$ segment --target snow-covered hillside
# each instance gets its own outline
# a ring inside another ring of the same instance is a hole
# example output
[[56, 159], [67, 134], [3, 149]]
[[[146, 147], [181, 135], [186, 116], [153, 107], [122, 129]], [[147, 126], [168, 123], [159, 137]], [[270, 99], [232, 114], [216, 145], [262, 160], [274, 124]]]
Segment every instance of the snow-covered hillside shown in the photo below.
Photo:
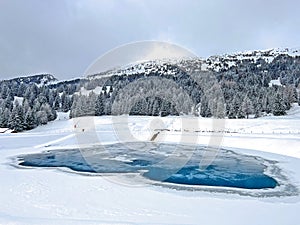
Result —
[[38, 75], [33, 75], [23, 76], [16, 78], [14, 78], [6, 81], [13, 82], [14, 82], [20, 85], [23, 84], [29, 84], [34, 83], [40, 86], [45, 85], [47, 85], [57, 81], [57, 80], [53, 75], [49, 74], [36, 74]]
[[[275, 48], [277, 49], [260, 50], [240, 52], [229, 54], [211, 56], [207, 58], [192, 58], [172, 59], [145, 61], [137, 62], [122, 66], [121, 68], [116, 68], [96, 74], [87, 76], [92, 79], [103, 77], [108, 77], [114, 75], [129, 75], [142, 73], [146, 74], [157, 73], [164, 75], [170, 75], [174, 74], [179, 70], [171, 66], [169, 65], [174, 65], [178, 66], [188, 72], [193, 71], [214, 71], [218, 72], [222, 70], [227, 70], [232, 67], [238, 66], [242, 61], [246, 62], [247, 61], [255, 63], [259, 61], [259, 60], [263, 60], [267, 63], [271, 63], [275, 58], [279, 56], [283, 56], [300, 57], [300, 50], [292, 48]], [[259, 63], [257, 66], [260, 67]]]
[[240, 52], [232, 54], [226, 54], [218, 56], [212, 56], [207, 59], [204, 63], [207, 69], [211, 69], [215, 71], [219, 71], [223, 69], [227, 69], [231, 67], [237, 66], [240, 62], [244, 61], [248, 61], [256, 63], [257, 61], [262, 59], [266, 61], [264, 62], [270, 63], [277, 57], [281, 55], [287, 55], [293, 57], [300, 56], [300, 50], [298, 49], [288, 48], [284, 48], [282, 49], [279, 48], [275, 49], [261, 50]]

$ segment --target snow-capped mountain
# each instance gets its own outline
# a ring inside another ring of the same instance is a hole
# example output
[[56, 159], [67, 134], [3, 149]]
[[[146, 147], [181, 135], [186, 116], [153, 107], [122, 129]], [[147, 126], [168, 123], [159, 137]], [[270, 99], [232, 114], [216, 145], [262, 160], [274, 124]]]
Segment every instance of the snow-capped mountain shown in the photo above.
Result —
[[209, 70], [219, 71], [228, 69], [229, 68], [236, 66], [240, 63], [244, 61], [248, 61], [253, 63], [257, 63], [257, 61], [262, 60], [263, 60], [267, 63], [271, 63], [276, 57], [280, 56], [299, 57], [300, 55], [300, 49], [296, 49], [286, 48], [283, 49], [277, 48], [275, 49], [261, 50], [249, 51], [241, 52], [230, 54], [219, 55], [210, 57], [205, 60], [202, 68], [205, 68]]
[[91, 79], [95, 79], [103, 77], [108, 77], [114, 75], [122, 76], [123, 75], [143, 74], [148, 75], [154, 73], [161, 75], [174, 75], [178, 72], [178, 68], [182, 69], [187, 72], [196, 71], [213, 71], [215, 72], [226, 71], [234, 67], [239, 67], [241, 63], [247, 63], [257, 64], [257, 68], [261, 66], [261, 63], [265, 63], [269, 64], [273, 62], [277, 58], [281, 56], [286, 57], [291, 57], [293, 58], [300, 57], [300, 49], [291, 49], [287, 48], [281, 49], [277, 48], [277, 49], [260, 50], [240, 52], [237, 53], [211, 56], [205, 59], [203, 58], [185, 58], [173, 60], [172, 59], [145, 61], [133, 63], [125, 65], [120, 68], [116, 68], [103, 72], [97, 74], [89, 75], [88, 78]]
[[[259, 50], [240, 52], [229, 54], [211, 56], [207, 58], [159, 59], [160, 60], [142, 61], [136, 62], [117, 68], [113, 68], [109, 70], [95, 74], [88, 75], [87, 77], [72, 79], [65, 81], [60, 81], [50, 74], [42, 74], [20, 77], [8, 80], [21, 84], [22, 83], [28, 84], [33, 83], [40, 85], [52, 85], [59, 86], [60, 83], [77, 83], [81, 80], [92, 80], [105, 77], [116, 76], [114, 75], [121, 76], [125, 75], [128, 76], [138, 74], [142, 74], [147, 75], [151, 74], [162, 75], [176, 75], [181, 70], [182, 70], [188, 73], [194, 71], [196, 72], [203, 71], [223, 72], [233, 68], [239, 68], [242, 63], [246, 63], [255, 64], [257, 68], [261, 67], [263, 63], [270, 65], [277, 58], [283, 57], [290, 58], [300, 58], [300, 49], [292, 48], [275, 48], [277, 49]], [[279, 76], [274, 78], [275, 79], [279, 79]]]
[[49, 74], [35, 74], [37, 75], [24, 76], [11, 79], [10, 79], [6, 81], [15, 82], [18, 84], [27, 84], [34, 83], [41, 86], [44, 85], [50, 84], [50, 83], [58, 81], [53, 75]]
[[180, 65], [181, 62], [186, 59], [178, 60], [170, 60], [166, 59], [164, 60], [155, 60], [138, 62], [129, 64], [130, 65], [125, 65], [120, 68], [117, 68], [102, 72], [98, 74], [88, 75], [89, 80], [90, 79], [94, 79], [116, 75], [119, 76], [126, 75], [143, 74], [147, 75], [155, 73], [157, 74], [164, 75], [174, 75], [178, 72], [178, 68], [174, 67], [176, 65]]

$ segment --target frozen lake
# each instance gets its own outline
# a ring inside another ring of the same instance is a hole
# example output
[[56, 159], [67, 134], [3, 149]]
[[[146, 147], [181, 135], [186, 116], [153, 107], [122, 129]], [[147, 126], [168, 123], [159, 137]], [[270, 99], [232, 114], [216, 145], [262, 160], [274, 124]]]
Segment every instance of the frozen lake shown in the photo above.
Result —
[[[216, 151], [200, 145], [195, 146], [190, 145], [142, 142], [134, 142], [132, 143], [122, 143], [100, 146], [96, 146], [92, 148], [60, 150], [53, 150], [40, 153], [23, 155], [18, 157], [19, 165], [30, 167], [66, 167], [74, 171], [103, 174], [112, 173], [116, 174], [121, 173], [136, 173], [148, 179], [165, 183], [170, 183], [184, 185], [215, 186], [220, 187], [228, 187], [248, 189], [258, 189], [275, 188], [278, 184], [276, 178], [277, 174], [272, 174], [276, 163], [261, 157], [239, 154], [231, 150], [221, 149]], [[210, 159], [208, 163], [206, 159]]]

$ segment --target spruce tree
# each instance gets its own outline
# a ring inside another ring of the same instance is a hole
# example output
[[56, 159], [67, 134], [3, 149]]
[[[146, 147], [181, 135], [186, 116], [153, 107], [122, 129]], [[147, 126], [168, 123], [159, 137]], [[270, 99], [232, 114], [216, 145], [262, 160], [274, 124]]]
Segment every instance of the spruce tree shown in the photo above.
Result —
[[2, 127], [7, 128], [8, 128], [8, 123], [10, 116], [11, 113], [9, 109], [7, 108], [5, 108], [1, 117], [1, 119]]
[[10, 116], [8, 123], [9, 128], [17, 132], [20, 132], [24, 130], [24, 118], [22, 106], [19, 105], [18, 101], [15, 101], [14, 106], [14, 107]]
[[98, 94], [95, 105], [95, 116], [100, 116], [104, 115], [105, 106], [104, 103], [104, 98], [102, 93], [101, 92], [99, 96]]
[[212, 115], [211, 110], [210, 110], [207, 97], [204, 95], [203, 94], [201, 101], [200, 111], [200, 115], [203, 117], [211, 117]]
[[[161, 104], [161, 109], [160, 116], [167, 116], [171, 114], [171, 103], [168, 101], [164, 99]], [[142, 113], [144, 114], [143, 110]]]
[[36, 127], [36, 122], [32, 111], [30, 107], [29, 110], [26, 112], [24, 122], [25, 129], [28, 130], [32, 129]]
[[44, 125], [48, 123], [48, 117], [46, 112], [44, 111], [38, 111], [36, 114], [36, 120], [38, 125]]
[[160, 110], [160, 102], [158, 98], [155, 98], [153, 104], [152, 110], [152, 114], [150, 115], [155, 116], [159, 116]]
[[5, 109], [1, 107], [1, 104], [0, 106], [0, 128], [4, 128], [7, 126], [7, 122], [6, 119], [8, 119], [4, 117], [4, 111]]
[[58, 94], [55, 98], [54, 102], [53, 103], [53, 107], [55, 110], [59, 110], [61, 106], [61, 98]]
[[250, 114], [252, 114], [254, 110], [253, 107], [253, 105], [250, 99], [246, 96], [243, 101], [241, 107], [241, 111], [243, 115], [243, 119], [245, 116], [248, 120]]
[[63, 93], [61, 97], [61, 108], [62, 112], [67, 112], [69, 111], [71, 106], [70, 103], [71, 105], [71, 100], [69, 96], [64, 92]]
[[283, 100], [283, 96], [279, 93], [277, 93], [274, 98], [274, 102], [272, 106], [272, 111], [273, 115], [278, 116], [284, 115], [286, 114], [285, 110], [285, 106]]
[[95, 104], [97, 99], [97, 95], [92, 91], [93, 92], [90, 92], [88, 97], [86, 97], [87, 100], [84, 105], [85, 105], [85, 111], [84, 115], [87, 116], [94, 116], [95, 114]]

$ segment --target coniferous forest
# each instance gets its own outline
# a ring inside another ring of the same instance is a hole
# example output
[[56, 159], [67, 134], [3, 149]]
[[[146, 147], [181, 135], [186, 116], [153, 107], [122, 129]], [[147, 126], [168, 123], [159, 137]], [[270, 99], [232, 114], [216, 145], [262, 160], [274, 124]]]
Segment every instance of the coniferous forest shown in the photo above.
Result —
[[[201, 61], [192, 59], [174, 63], [166, 62], [152, 63], [143, 71], [137, 70], [133, 67], [129, 67], [120, 74], [120, 71], [111, 72], [110, 76], [103, 77], [99, 74], [91, 75], [85, 78], [59, 82], [51, 75], [45, 74], [23, 77], [0, 81], [0, 127], [9, 128], [17, 132], [29, 130], [57, 119], [57, 112], [70, 112], [70, 118], [85, 116], [117, 115], [121, 114], [159, 116], [178, 115], [184, 115], [188, 114], [205, 117], [226, 118], [232, 119], [241, 118], [256, 118], [270, 114], [277, 116], [285, 115], [293, 103], [300, 103], [299, 93], [300, 73], [300, 56], [278, 55], [269, 63], [263, 57], [255, 60], [247, 59], [237, 60], [235, 66], [229, 66], [225, 59], [218, 59], [221, 65], [219, 69], [201, 69]], [[272, 84], [271, 80], [280, 80], [280, 85]], [[207, 60], [208, 64], [212, 62]]]

